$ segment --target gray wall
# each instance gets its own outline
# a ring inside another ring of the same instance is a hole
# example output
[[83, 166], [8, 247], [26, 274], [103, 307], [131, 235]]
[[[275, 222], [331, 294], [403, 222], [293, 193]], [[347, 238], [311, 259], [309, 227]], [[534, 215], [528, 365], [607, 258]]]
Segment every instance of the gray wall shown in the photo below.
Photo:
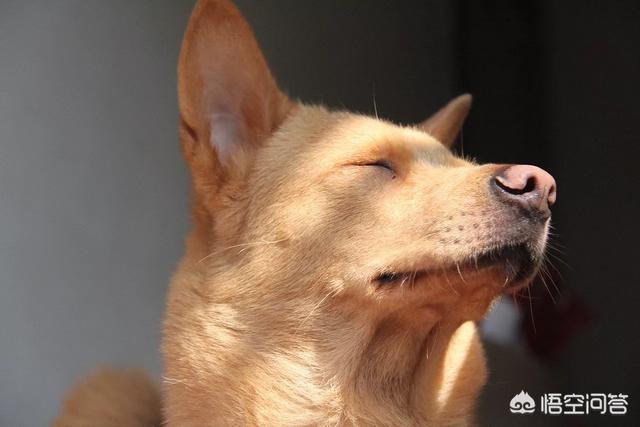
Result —
[[45, 426], [54, 414], [66, 387], [83, 373], [102, 363], [141, 364], [156, 374], [160, 371], [159, 328], [167, 279], [180, 254], [187, 223], [186, 177], [176, 140], [175, 61], [182, 32], [191, 6], [190, 2], [162, 1], [1, 1], [0, 6], [0, 426]]
[[[176, 135], [175, 60], [192, 2], [175, 0], [101, 1], [39, 1], [3, 0], [0, 4], [0, 426], [44, 426], [55, 413], [65, 390], [72, 382], [98, 364], [141, 365], [160, 375], [159, 333], [166, 282], [180, 254], [187, 225], [187, 176], [180, 157]], [[277, 76], [292, 96], [372, 112], [374, 92], [380, 114], [393, 119], [420, 120], [453, 94], [450, 22], [451, 14], [444, 2], [345, 2], [335, 0], [310, 4], [291, 0], [272, 2], [246, 0], [238, 3], [253, 25]]]

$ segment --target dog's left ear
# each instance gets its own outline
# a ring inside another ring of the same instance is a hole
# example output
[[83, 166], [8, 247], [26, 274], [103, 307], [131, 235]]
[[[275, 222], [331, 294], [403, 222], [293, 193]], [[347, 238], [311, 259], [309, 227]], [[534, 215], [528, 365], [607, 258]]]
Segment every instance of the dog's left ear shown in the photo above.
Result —
[[418, 125], [418, 128], [428, 133], [447, 147], [451, 147], [454, 143], [470, 110], [472, 103], [472, 98], [470, 94], [464, 94], [455, 98], [426, 120]]
[[[213, 175], [210, 181], [219, 181], [223, 177], [242, 172], [253, 151], [267, 139], [282, 122], [293, 105], [280, 90], [271, 73], [248, 24], [239, 11], [229, 0], [199, 0], [194, 8], [183, 40], [178, 67], [178, 92], [180, 116], [180, 135], [186, 159], [194, 174], [194, 180], [205, 178], [207, 174]], [[208, 170], [201, 166], [206, 160]]]
[[[269, 69], [250, 27], [237, 8], [228, 0], [198, 0], [190, 18], [181, 48], [178, 67], [178, 95], [180, 119], [179, 131], [182, 150], [192, 178], [192, 207], [195, 235], [205, 242], [205, 249], [211, 244], [216, 217], [213, 212], [232, 201], [240, 199], [241, 183], [250, 169], [257, 151], [284, 121], [294, 104], [278, 87]], [[227, 193], [220, 193], [226, 187]]]

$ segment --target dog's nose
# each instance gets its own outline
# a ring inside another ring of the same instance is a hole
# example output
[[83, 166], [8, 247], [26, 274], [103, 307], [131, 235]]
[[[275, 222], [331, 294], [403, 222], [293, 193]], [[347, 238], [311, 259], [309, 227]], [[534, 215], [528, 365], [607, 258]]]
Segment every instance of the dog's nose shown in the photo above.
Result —
[[527, 211], [539, 213], [546, 217], [550, 215], [549, 207], [555, 203], [556, 199], [556, 183], [553, 177], [544, 170], [538, 167], [529, 165], [513, 165], [505, 168], [495, 176], [492, 181], [496, 189], [498, 194], [504, 201], [516, 204], [526, 209]]

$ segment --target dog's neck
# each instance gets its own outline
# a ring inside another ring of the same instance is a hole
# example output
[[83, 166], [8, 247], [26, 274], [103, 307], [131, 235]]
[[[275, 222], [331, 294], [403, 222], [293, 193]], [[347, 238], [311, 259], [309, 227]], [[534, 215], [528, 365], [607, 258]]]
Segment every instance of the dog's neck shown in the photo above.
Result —
[[[322, 325], [320, 336], [314, 336], [312, 327], [304, 335], [307, 341], [300, 344], [312, 350], [316, 364], [309, 364], [306, 358], [299, 359], [295, 353], [290, 354], [292, 362], [304, 367], [310, 376], [314, 376], [318, 408], [330, 408], [340, 425], [463, 425], [471, 420], [477, 395], [485, 380], [485, 369], [482, 349], [473, 323], [462, 324], [459, 319], [449, 318], [431, 322], [424, 321], [419, 325], [400, 317], [388, 317], [374, 327], [369, 324], [370, 320], [363, 316], [360, 324], [352, 318], [347, 321], [334, 314], [332, 323]], [[333, 333], [327, 333], [326, 326], [333, 327]], [[298, 378], [285, 378], [293, 384]]]
[[[193, 280], [173, 284], [170, 298], [196, 294], [199, 300], [175, 301], [169, 307], [167, 328], [178, 321], [189, 326], [173, 332], [165, 353], [173, 355], [167, 362], [167, 377], [174, 380], [187, 376], [199, 378], [183, 390], [180, 382], [168, 386], [168, 405], [185, 408], [183, 425], [195, 425], [206, 419], [262, 425], [308, 425], [312, 424], [347, 425], [441, 425], [445, 420], [452, 425], [462, 425], [472, 418], [473, 404], [485, 379], [484, 359], [474, 325], [453, 317], [432, 319], [427, 315], [417, 320], [413, 314], [388, 316], [372, 319], [372, 315], [357, 307], [341, 311], [323, 312], [325, 305], [308, 306], [282, 297], [280, 307], [260, 305], [260, 295], [243, 283], [232, 283], [223, 277], [204, 274], [207, 262], [198, 263], [207, 253], [199, 253], [199, 245], [192, 245], [183, 265], [190, 275], [178, 275]], [[205, 358], [185, 351], [185, 344], [195, 340], [211, 350], [211, 355]], [[245, 293], [247, 307], [239, 307], [238, 301], [226, 300], [224, 288], [230, 289], [228, 295]], [[194, 404], [198, 411], [185, 411]]]

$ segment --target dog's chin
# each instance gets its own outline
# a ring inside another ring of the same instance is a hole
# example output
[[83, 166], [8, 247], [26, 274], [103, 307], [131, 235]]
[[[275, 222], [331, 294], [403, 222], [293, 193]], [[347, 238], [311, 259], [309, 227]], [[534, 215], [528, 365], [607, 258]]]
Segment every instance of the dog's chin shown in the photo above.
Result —
[[441, 278], [449, 282], [458, 279], [465, 285], [492, 283], [499, 286], [500, 291], [513, 292], [529, 284], [537, 273], [542, 261], [542, 253], [530, 242], [523, 242], [519, 243], [510, 243], [488, 249], [464, 258], [449, 262], [436, 268], [427, 268], [411, 272], [397, 271], [383, 273], [374, 278], [379, 287], [388, 287], [396, 285], [415, 285], [421, 282], [432, 281]]
[[459, 264], [460, 272], [469, 276], [473, 276], [478, 275], [479, 282], [486, 277], [494, 280], [500, 284], [505, 292], [513, 291], [521, 288], [529, 284], [537, 273], [542, 262], [542, 254], [537, 251], [527, 242], [521, 243], [509, 244], [485, 251], [470, 260], [468, 259]]

